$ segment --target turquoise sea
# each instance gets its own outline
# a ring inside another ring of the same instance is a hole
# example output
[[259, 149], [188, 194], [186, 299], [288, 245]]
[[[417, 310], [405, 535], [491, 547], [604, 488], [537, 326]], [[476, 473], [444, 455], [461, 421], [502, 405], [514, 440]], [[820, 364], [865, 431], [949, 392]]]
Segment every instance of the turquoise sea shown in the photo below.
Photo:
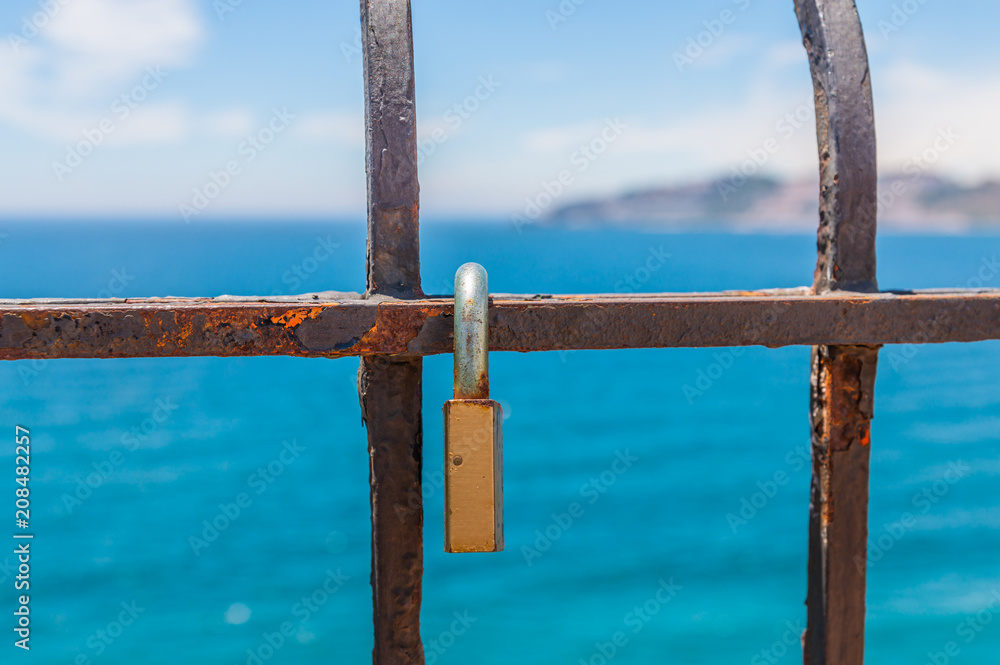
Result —
[[[355, 388], [357, 360], [201, 358], [0, 363], [0, 427], [8, 430], [0, 455], [8, 527], [0, 530], [0, 592], [3, 663], [195, 665], [367, 663], [372, 646], [367, 452]], [[493, 395], [504, 404], [506, 551], [497, 555], [446, 555], [442, 548], [441, 405], [450, 397], [451, 357], [425, 361], [425, 565], [423, 629], [428, 664], [788, 664], [802, 662], [798, 636], [805, 622], [809, 348], [494, 354], [490, 361]], [[871, 664], [996, 663], [1000, 634], [1000, 344], [887, 347], [881, 355], [873, 433], [867, 651]], [[265, 294], [364, 289], [364, 223], [215, 223], [0, 224], [0, 281], [3, 297]], [[523, 229], [502, 223], [451, 224], [427, 221], [422, 236], [424, 286], [428, 293], [447, 293], [456, 267], [471, 260], [487, 267], [492, 292], [614, 292], [635, 288], [649, 292], [790, 287], [811, 282], [816, 242], [809, 236], [644, 233], [639, 231]], [[884, 236], [878, 246], [882, 288], [999, 286], [1000, 236]], [[14, 648], [14, 435], [17, 424], [32, 432], [31, 653]]]

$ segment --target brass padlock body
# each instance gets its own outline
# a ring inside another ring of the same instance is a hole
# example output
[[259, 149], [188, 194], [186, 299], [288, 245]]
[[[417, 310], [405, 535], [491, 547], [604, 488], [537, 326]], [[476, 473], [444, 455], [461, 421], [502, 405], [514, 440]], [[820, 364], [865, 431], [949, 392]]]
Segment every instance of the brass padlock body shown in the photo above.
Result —
[[449, 400], [444, 404], [445, 462], [446, 475], [445, 490], [445, 551], [455, 553], [482, 552], [498, 552], [503, 550], [502, 431], [502, 410], [499, 403], [490, 399]]

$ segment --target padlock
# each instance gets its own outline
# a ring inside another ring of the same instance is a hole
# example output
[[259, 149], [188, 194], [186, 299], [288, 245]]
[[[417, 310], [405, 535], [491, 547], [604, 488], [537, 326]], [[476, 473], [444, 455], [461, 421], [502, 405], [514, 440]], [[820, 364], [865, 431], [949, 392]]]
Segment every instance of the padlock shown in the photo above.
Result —
[[502, 429], [502, 410], [500, 404], [489, 398], [488, 359], [488, 289], [487, 274], [483, 267], [474, 263], [467, 263], [457, 270], [455, 282], [454, 329], [454, 398], [444, 404], [445, 462], [445, 551], [455, 553], [478, 552], [498, 552], [503, 550]]

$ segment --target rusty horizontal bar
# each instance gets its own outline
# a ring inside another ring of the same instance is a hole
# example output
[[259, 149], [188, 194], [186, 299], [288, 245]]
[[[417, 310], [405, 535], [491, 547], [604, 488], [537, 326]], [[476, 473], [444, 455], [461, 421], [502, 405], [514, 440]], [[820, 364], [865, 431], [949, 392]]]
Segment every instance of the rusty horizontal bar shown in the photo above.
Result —
[[[839, 292], [814, 296], [806, 289], [700, 294], [600, 295], [493, 295], [490, 308], [490, 350], [526, 352], [561, 350], [687, 347], [823, 345], [828, 344], [867, 345], [980, 341], [1000, 338], [1000, 291], [931, 291], [867, 294]], [[453, 302], [449, 297], [416, 300], [362, 299], [356, 294], [327, 293], [289, 298], [241, 298], [197, 299], [0, 301], [0, 359], [282, 355], [310, 357], [389, 355], [414, 357], [452, 352]]]

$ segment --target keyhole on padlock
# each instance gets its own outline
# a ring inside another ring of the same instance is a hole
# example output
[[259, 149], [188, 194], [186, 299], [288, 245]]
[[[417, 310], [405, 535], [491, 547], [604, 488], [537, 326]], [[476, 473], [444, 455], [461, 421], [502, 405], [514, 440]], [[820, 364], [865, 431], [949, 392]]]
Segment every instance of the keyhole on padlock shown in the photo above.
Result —
[[461, 466], [463, 462], [463, 458], [460, 456], [456, 456], [453, 458], [453, 462], [454, 466]]

